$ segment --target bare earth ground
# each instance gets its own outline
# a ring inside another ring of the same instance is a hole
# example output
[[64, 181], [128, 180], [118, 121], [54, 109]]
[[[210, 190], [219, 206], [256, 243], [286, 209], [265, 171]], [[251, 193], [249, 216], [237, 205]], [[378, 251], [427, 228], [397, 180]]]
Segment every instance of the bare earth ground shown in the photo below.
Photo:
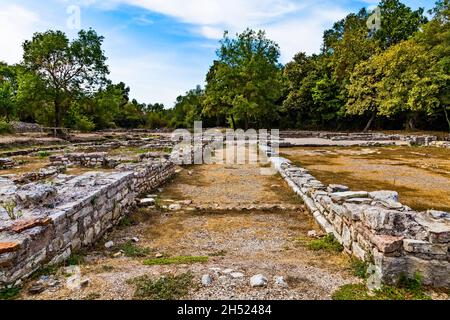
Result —
[[[89, 286], [80, 290], [68, 291], [61, 269], [56, 272], [62, 284], [33, 297], [25, 289], [22, 298], [30, 299], [133, 299], [135, 287], [126, 281], [145, 274], [156, 280], [165, 275], [191, 272], [194, 277], [194, 284], [185, 298], [192, 299], [330, 299], [333, 292], [342, 285], [361, 281], [351, 275], [348, 258], [345, 254], [311, 251], [299, 244], [298, 239], [305, 238], [308, 231], [314, 229], [321, 232], [304, 210], [238, 211], [196, 211], [192, 206], [216, 204], [236, 206], [240, 205], [285, 204], [302, 207], [297, 198], [279, 176], [261, 175], [259, 165], [215, 165], [192, 166], [181, 171], [173, 181], [164, 186], [158, 200], [160, 206], [192, 200], [193, 204], [178, 211], [168, 211], [159, 207], [138, 210], [132, 217], [133, 226], [119, 227], [106, 237], [104, 241], [114, 240], [115, 246], [110, 249], [105, 249], [102, 242], [86, 254], [85, 263], [81, 265], [82, 277], [90, 280]], [[119, 250], [117, 246], [133, 237], [139, 237], [138, 245], [152, 250], [148, 258], [152, 258], [158, 253], [168, 257], [182, 256], [209, 256], [207, 263], [146, 266], [142, 263], [145, 258], [112, 257]], [[260, 273], [265, 275], [269, 281], [267, 288], [251, 288], [250, 277]], [[284, 276], [289, 288], [278, 287], [273, 280], [274, 276]], [[201, 276], [209, 273], [213, 279], [212, 285], [207, 287], [201, 286]], [[243, 278], [233, 278], [228, 269], [243, 273]]]
[[335, 148], [331, 147], [310, 148], [306, 147], [296, 148], [282, 148], [281, 154], [291, 160], [310, 170], [311, 174], [324, 183], [329, 184], [334, 183], [347, 185], [353, 190], [394, 190], [399, 192], [401, 202], [417, 210], [436, 209], [450, 212], [450, 150], [442, 148], [410, 147], [382, 147], [378, 148], [344, 147]]

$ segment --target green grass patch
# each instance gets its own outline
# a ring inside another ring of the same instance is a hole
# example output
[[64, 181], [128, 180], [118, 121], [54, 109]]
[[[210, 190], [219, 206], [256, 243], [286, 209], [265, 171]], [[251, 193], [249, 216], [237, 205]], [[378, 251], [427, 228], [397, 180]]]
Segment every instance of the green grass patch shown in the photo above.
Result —
[[39, 278], [42, 276], [55, 275], [58, 271], [60, 267], [60, 265], [50, 265], [48, 266], [44, 266], [40, 268], [35, 272], [34, 272], [30, 278], [34, 280]]
[[431, 300], [431, 298], [424, 292], [420, 275], [416, 275], [414, 279], [409, 279], [405, 277], [400, 278], [398, 285], [394, 286], [387, 285], [383, 285], [381, 289], [377, 290], [370, 294], [365, 284], [350, 284], [342, 286], [332, 294], [332, 300]]
[[121, 227], [129, 227], [133, 225], [134, 223], [134, 222], [131, 217], [127, 216], [124, 217], [124, 218], [120, 220], [119, 225]]
[[84, 256], [83, 256], [80, 254], [73, 253], [65, 262], [65, 264], [66, 266], [79, 265], [83, 264], [85, 261]]
[[47, 151], [39, 151], [38, 153], [38, 157], [42, 159], [46, 158], [51, 154]]
[[343, 250], [343, 246], [336, 240], [332, 233], [329, 234], [319, 239], [317, 239], [310, 241], [307, 245], [308, 249], [317, 251], [318, 250], [328, 251], [333, 252], [340, 252]]
[[10, 287], [12, 288], [8, 288], [0, 289], [0, 300], [11, 300], [16, 299], [19, 295], [21, 291], [21, 288], [19, 287]]
[[160, 265], [181, 264], [185, 264], [204, 263], [208, 261], [208, 257], [204, 256], [178, 256], [174, 257], [167, 257], [148, 259], [144, 260], [144, 265]]
[[188, 291], [192, 286], [193, 275], [189, 273], [185, 273], [177, 276], [171, 275], [165, 276], [157, 280], [153, 280], [146, 276], [135, 278], [128, 281], [135, 286], [134, 298], [141, 300], [176, 300], [182, 298], [187, 295]]
[[350, 262], [350, 267], [352, 271], [353, 275], [354, 275], [360, 278], [365, 279], [367, 278], [367, 270], [369, 266], [369, 262], [365, 262], [356, 258], [352, 258]]
[[120, 250], [122, 250], [125, 256], [128, 257], [134, 258], [145, 257], [149, 255], [152, 251], [149, 248], [141, 247], [135, 244], [131, 241], [127, 241], [119, 246]]

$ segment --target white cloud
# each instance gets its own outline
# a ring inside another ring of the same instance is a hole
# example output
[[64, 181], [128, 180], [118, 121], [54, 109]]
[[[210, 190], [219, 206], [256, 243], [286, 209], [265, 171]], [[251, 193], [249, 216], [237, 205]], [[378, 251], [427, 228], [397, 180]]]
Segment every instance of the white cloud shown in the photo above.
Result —
[[177, 18], [181, 21], [186, 23], [210, 26], [221, 25], [233, 27], [242, 26], [242, 23], [252, 25], [259, 24], [265, 21], [282, 16], [289, 13], [295, 12], [303, 6], [291, 0], [188, 0], [169, 0], [112, 0], [118, 3], [125, 3]]
[[304, 51], [310, 54], [319, 51], [322, 41], [323, 31], [327, 28], [331, 27], [334, 22], [344, 17], [348, 12], [328, 2], [320, 2], [309, 0], [296, 1], [291, 0], [171, 0], [110, 0], [105, 3], [124, 4], [132, 5], [175, 18], [180, 21], [192, 25], [188, 29], [208, 39], [218, 40], [223, 37], [223, 33], [226, 29], [232, 34], [243, 31], [247, 27], [266, 30], [269, 38], [279, 43], [282, 54], [282, 62], [287, 62], [299, 51]]
[[38, 15], [30, 10], [14, 4], [2, 4], [0, 15], [0, 61], [2, 60], [11, 64], [20, 62], [22, 55], [22, 44], [25, 40], [30, 39], [32, 35], [42, 24]]
[[302, 18], [293, 18], [278, 22], [264, 27], [269, 38], [277, 42], [280, 46], [282, 55], [281, 59], [284, 64], [290, 61], [294, 55], [300, 51], [310, 54], [317, 53], [321, 46], [323, 39], [323, 34], [324, 30], [331, 27], [333, 23], [345, 17], [349, 13], [339, 8], [330, 8], [325, 11], [316, 10], [306, 17]]

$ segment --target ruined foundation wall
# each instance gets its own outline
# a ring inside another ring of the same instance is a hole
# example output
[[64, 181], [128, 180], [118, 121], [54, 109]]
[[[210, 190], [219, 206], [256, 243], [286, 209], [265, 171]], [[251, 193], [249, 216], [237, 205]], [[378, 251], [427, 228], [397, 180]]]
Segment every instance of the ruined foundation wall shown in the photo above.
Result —
[[[134, 206], [136, 197], [140, 194], [149, 191], [164, 182], [175, 173], [175, 165], [170, 160], [157, 163], [138, 165], [129, 171], [110, 173], [92, 173], [74, 177], [60, 184], [57, 194], [60, 196], [66, 192], [70, 197], [61, 202], [55, 197], [56, 206], [52, 207], [51, 203], [44, 209], [28, 209], [26, 218], [0, 226], [0, 287], [15, 283], [19, 280], [27, 277], [44, 265], [60, 263], [69, 257], [71, 253], [85, 246], [91, 245], [101, 238], [105, 232], [120, 221]], [[88, 188], [86, 195], [79, 192]]]
[[423, 283], [437, 287], [450, 287], [450, 213], [431, 210], [424, 212], [417, 212], [399, 202], [397, 193], [393, 191], [379, 191], [375, 192], [355, 191], [350, 191], [345, 186], [333, 185], [326, 186], [317, 180], [304, 169], [291, 164], [289, 160], [279, 157], [271, 157], [273, 151], [268, 147], [260, 146], [270, 158], [272, 164], [290, 186], [303, 200], [307, 208], [321, 227], [326, 233], [332, 233], [335, 237], [344, 247], [346, 251], [362, 260], [370, 262], [374, 266], [375, 278], [384, 283], [394, 283], [403, 275], [414, 277], [418, 272], [423, 278]]

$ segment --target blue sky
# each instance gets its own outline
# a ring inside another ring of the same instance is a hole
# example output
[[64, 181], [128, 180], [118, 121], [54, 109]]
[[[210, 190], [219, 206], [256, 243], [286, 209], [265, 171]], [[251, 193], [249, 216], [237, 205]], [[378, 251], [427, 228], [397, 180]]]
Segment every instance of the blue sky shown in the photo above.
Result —
[[[112, 81], [124, 81], [131, 89], [131, 96], [145, 103], [163, 102], [168, 107], [173, 106], [176, 97], [199, 84], [203, 86], [206, 73], [214, 58], [217, 47], [224, 30], [228, 30], [232, 33], [240, 32], [247, 27], [266, 30], [268, 37], [278, 42], [281, 48], [281, 62], [287, 63], [297, 51], [304, 51], [312, 54], [320, 49], [323, 31], [331, 26], [334, 22], [363, 7], [373, 7], [379, 1], [373, 0], [327, 0], [321, 1], [315, 0], [39, 0], [20, 0], [14, 1], [0, 0], [0, 59], [9, 63], [19, 62], [22, 54], [21, 43], [32, 36], [33, 32], [57, 29], [64, 31], [71, 37], [75, 36], [78, 30], [70, 26], [74, 6], [80, 10], [80, 27], [84, 29], [91, 27], [105, 37], [104, 48], [108, 57]], [[435, 0], [406, 0], [402, 1], [413, 8], [424, 7], [429, 10], [433, 5]]]

